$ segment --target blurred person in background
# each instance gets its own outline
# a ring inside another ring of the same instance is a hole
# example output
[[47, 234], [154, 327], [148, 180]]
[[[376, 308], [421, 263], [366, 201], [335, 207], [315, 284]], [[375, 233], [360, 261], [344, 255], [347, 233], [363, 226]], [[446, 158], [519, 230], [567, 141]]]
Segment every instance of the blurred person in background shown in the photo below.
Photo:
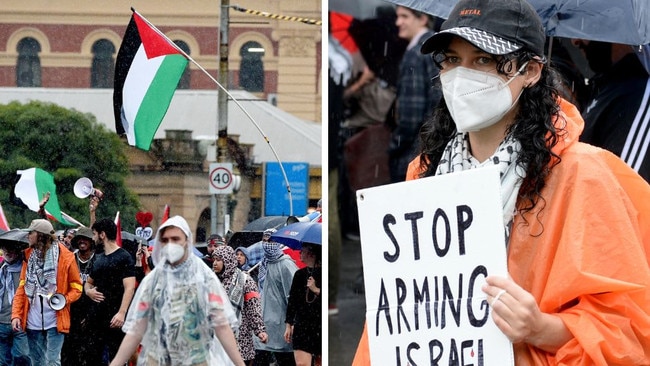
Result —
[[596, 74], [588, 81], [592, 92], [581, 111], [585, 122], [585, 128], [580, 138], [581, 141], [606, 149], [620, 157], [646, 180], [650, 182], [650, 137], [650, 100], [647, 95], [650, 91], [650, 76], [638, 57], [648, 57], [646, 47], [642, 53], [637, 54], [636, 46], [578, 39], [573, 39], [572, 43], [583, 52], [590, 68]]
[[17, 246], [11, 246], [5, 245], [0, 248], [3, 252], [4, 258], [0, 268], [0, 366], [7, 366], [13, 365], [20, 366], [31, 366], [31, 361], [29, 355], [29, 345], [27, 336], [24, 330], [14, 331], [11, 325], [13, 299], [20, 282], [20, 275], [24, 259], [23, 250]]
[[321, 250], [321, 245], [304, 243], [300, 251], [302, 261], [307, 265], [294, 273], [289, 296], [285, 319], [286, 327], [284, 336], [287, 343], [291, 343], [294, 351], [294, 356], [297, 366], [311, 366], [313, 360], [313, 365], [321, 366], [322, 342], [321, 306], [322, 302], [321, 289], [322, 285]]
[[433, 19], [428, 15], [403, 6], [396, 6], [397, 17], [396, 24], [398, 28], [399, 37], [408, 40], [409, 43], [400, 63], [397, 87], [396, 116], [395, 121], [396, 125], [392, 133], [389, 149], [391, 182], [404, 182], [408, 165], [416, 155], [418, 150], [417, 138], [421, 127], [426, 119], [430, 116], [440, 100], [442, 95], [440, 88], [434, 87], [433, 81], [440, 71], [429, 55], [420, 54], [420, 48], [424, 41], [433, 35]]

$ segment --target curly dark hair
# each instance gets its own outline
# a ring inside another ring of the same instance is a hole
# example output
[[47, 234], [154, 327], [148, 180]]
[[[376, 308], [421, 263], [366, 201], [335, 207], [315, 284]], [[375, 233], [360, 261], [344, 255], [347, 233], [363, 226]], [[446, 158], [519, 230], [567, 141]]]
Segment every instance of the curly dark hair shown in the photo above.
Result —
[[98, 233], [104, 232], [108, 240], [116, 240], [117, 234], [117, 227], [114, 221], [108, 218], [104, 218], [94, 223], [91, 228]]
[[[508, 126], [506, 133], [511, 135], [521, 143], [521, 150], [517, 160], [517, 164], [527, 166], [526, 177], [520, 189], [518, 205], [520, 212], [530, 211], [543, 198], [540, 193], [546, 183], [546, 179], [554, 165], [558, 163], [560, 159], [558, 155], [552, 152], [552, 148], [556, 145], [564, 130], [554, 125], [553, 121], [560, 117], [558, 100], [559, 94], [555, 86], [554, 78], [547, 65], [542, 68], [540, 80], [534, 85], [524, 90], [519, 99], [519, 110], [512, 125]], [[420, 132], [420, 160], [422, 172], [421, 177], [434, 175], [443, 152], [448, 142], [456, 136], [457, 132], [454, 122], [445, 103], [440, 103], [434, 113], [424, 124]], [[515, 68], [527, 62], [543, 62], [531, 52], [519, 51], [503, 56], [494, 56], [498, 64], [497, 69], [500, 74], [511, 76]], [[439, 55], [433, 54], [434, 59]]]

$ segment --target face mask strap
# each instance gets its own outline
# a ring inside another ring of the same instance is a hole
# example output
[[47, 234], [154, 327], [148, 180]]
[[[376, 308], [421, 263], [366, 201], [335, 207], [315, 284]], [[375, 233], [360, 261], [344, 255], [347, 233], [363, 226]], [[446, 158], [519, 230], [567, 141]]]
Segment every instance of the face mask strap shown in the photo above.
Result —
[[524, 63], [518, 70], [505, 84], [505, 86], [509, 85], [517, 76], [522, 75], [523, 75], [523, 71], [524, 71], [528, 64], [528, 61]]

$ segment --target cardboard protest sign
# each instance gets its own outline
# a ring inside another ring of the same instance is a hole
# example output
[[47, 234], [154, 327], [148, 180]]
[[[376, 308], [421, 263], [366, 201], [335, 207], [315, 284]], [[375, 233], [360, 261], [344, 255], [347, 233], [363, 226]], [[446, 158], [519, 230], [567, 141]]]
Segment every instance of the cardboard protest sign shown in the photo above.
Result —
[[493, 322], [486, 294], [481, 289], [488, 275], [507, 276], [506, 248], [498, 169], [487, 167], [468, 171], [361, 190], [357, 191], [366, 301], [366, 316], [372, 365], [402, 366], [455, 365], [463, 366], [514, 365], [512, 344]]

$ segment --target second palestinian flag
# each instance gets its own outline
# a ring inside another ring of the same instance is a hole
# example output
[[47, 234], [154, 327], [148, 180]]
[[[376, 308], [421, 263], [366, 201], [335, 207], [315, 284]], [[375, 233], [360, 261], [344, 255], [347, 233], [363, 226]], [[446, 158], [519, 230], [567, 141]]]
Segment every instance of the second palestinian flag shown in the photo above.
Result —
[[117, 56], [114, 81], [114, 94], [113, 98], [116, 132], [121, 135], [126, 134], [128, 143], [143, 150], [149, 150], [152, 140], [166, 113], [178, 83], [187, 65], [188, 60], [179, 49], [140, 15], [134, 11], [126, 31]]

